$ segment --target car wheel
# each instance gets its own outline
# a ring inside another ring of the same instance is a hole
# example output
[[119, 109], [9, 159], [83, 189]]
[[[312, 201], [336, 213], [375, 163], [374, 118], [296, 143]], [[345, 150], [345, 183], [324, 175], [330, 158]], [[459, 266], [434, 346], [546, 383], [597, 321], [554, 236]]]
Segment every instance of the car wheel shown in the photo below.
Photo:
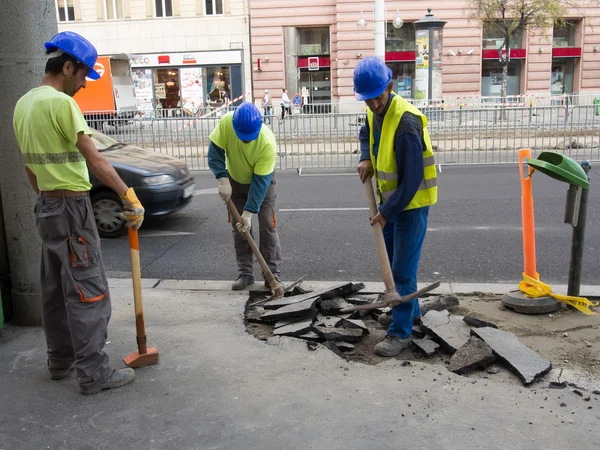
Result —
[[123, 210], [123, 205], [118, 195], [113, 192], [101, 192], [92, 196], [92, 205], [99, 235], [103, 238], [114, 238], [122, 236], [125, 230], [125, 222], [119, 217]]

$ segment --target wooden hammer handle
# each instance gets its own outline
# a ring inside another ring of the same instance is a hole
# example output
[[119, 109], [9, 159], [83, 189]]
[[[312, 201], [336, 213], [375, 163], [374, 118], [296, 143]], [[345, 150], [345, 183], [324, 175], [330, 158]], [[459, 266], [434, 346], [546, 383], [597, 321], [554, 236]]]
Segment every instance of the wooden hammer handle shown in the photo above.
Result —
[[[242, 233], [245, 238], [249, 244], [262, 269], [263, 273], [272, 289], [275, 289], [279, 286], [255, 242], [252, 237], [249, 231], [245, 231], [247, 232]], [[243, 221], [233, 202], [230, 199], [227, 204], [227, 205], [235, 221], [243, 226]]]
[[139, 250], [139, 242], [138, 231], [132, 227], [128, 227], [128, 232], [130, 248], [130, 252], [132, 271], [132, 277], [134, 296], [134, 305], [136, 320], [136, 332], [138, 347], [138, 353], [143, 354], [147, 353], [145, 323], [143, 310], [142, 297], [141, 270]]
[[[387, 292], [396, 292], [396, 288], [388, 255], [383, 234], [381, 223], [377, 222], [372, 226], [375, 239], [383, 281]], [[378, 211], [371, 177], [364, 183], [366, 191], [370, 214], [372, 218], [376, 216]]]

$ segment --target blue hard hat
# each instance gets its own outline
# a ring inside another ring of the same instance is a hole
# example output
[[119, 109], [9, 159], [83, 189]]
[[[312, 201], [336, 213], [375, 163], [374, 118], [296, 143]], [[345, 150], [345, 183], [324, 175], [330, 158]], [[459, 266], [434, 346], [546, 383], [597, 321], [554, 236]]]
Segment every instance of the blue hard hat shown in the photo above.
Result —
[[356, 99], [360, 101], [364, 101], [378, 97], [385, 91], [392, 79], [392, 71], [387, 67], [383, 61], [373, 56], [362, 59], [355, 68], [353, 77], [354, 83], [354, 91]]
[[48, 43], [47, 41], [44, 45], [47, 51], [48, 50], [55, 47], [75, 58], [89, 69], [89, 78], [96, 80], [100, 78], [100, 74], [95, 71], [94, 68], [97, 58], [97, 51], [93, 45], [84, 37], [74, 32], [68, 31], [57, 33]]
[[246, 102], [237, 108], [233, 115], [233, 127], [238, 138], [243, 141], [252, 141], [258, 138], [261, 130], [263, 120], [260, 112], [256, 106], [252, 103]]

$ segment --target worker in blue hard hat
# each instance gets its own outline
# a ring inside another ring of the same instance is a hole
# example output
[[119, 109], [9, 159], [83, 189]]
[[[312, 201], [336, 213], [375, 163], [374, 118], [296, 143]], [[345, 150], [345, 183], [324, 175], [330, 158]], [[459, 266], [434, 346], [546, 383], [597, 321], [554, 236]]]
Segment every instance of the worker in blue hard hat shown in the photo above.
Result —
[[[276, 161], [276, 143], [274, 135], [268, 127], [263, 125], [263, 118], [258, 108], [252, 103], [244, 103], [234, 111], [225, 114], [211, 134], [208, 156], [208, 164], [218, 181], [218, 195], [227, 204], [230, 199], [241, 214], [243, 223], [238, 228], [234, 225], [233, 236], [239, 275], [232, 285], [232, 290], [242, 290], [254, 283], [252, 249], [241, 233], [249, 230], [252, 234], [252, 217], [257, 213], [260, 238], [259, 249], [276, 280], [280, 284], [280, 274], [281, 250], [276, 221], [275, 189], [276, 183], [274, 173]], [[269, 283], [265, 279], [265, 286], [270, 288]]]
[[15, 107], [13, 123], [16, 138], [23, 155], [25, 170], [32, 188], [38, 195], [35, 211], [37, 225], [42, 242], [40, 279], [42, 288], [42, 318], [48, 349], [48, 368], [52, 380], [63, 380], [75, 368], [81, 393], [93, 394], [106, 389], [117, 388], [133, 381], [135, 377], [133, 369], [113, 369], [104, 350], [108, 324], [111, 314], [111, 303], [96, 224], [89, 195], [91, 187], [88, 168], [100, 181], [120, 195], [124, 206], [122, 218], [128, 226], [139, 228], [144, 218], [144, 210], [134, 191], [125, 184], [112, 166], [96, 148], [91, 138], [91, 132], [77, 104], [72, 97], [79, 90], [86, 87], [86, 77], [97, 79], [101, 77], [94, 69], [97, 57], [96, 49], [88, 40], [76, 33], [66, 31], [57, 34], [45, 44], [47, 55], [44, 77], [40, 85], [22, 96]]
[[[377, 216], [370, 218], [371, 224], [378, 222], [382, 225], [387, 250], [397, 291], [401, 296], [416, 292], [418, 265], [427, 228], [429, 207], [437, 202], [437, 183], [433, 152], [427, 128], [427, 118], [409, 102], [392, 92], [392, 73], [384, 62], [374, 57], [367, 57], [359, 62], [354, 71], [354, 91], [357, 99], [365, 102], [367, 107], [367, 119], [360, 131], [361, 158], [357, 168], [362, 182], [366, 182], [375, 176], [379, 200]], [[395, 306], [389, 316], [382, 315], [379, 322], [388, 325], [386, 338], [375, 346], [374, 353], [387, 357], [396, 355], [409, 345], [414, 320], [419, 321], [421, 314], [417, 298], [409, 302]]]

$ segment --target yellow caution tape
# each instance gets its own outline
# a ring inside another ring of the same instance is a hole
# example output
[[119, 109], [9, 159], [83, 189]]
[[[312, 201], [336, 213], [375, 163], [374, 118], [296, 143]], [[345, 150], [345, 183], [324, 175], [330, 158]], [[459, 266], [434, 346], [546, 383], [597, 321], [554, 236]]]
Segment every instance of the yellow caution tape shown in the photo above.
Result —
[[595, 313], [588, 308], [591, 306], [598, 306], [600, 302], [593, 302], [583, 297], [568, 296], [553, 293], [551, 287], [543, 282], [539, 281], [539, 274], [536, 274], [536, 279], [533, 278], [523, 273], [523, 281], [520, 281], [519, 288], [527, 297], [534, 298], [545, 296], [550, 296], [556, 300], [561, 301], [573, 307], [587, 315], [594, 315]]

